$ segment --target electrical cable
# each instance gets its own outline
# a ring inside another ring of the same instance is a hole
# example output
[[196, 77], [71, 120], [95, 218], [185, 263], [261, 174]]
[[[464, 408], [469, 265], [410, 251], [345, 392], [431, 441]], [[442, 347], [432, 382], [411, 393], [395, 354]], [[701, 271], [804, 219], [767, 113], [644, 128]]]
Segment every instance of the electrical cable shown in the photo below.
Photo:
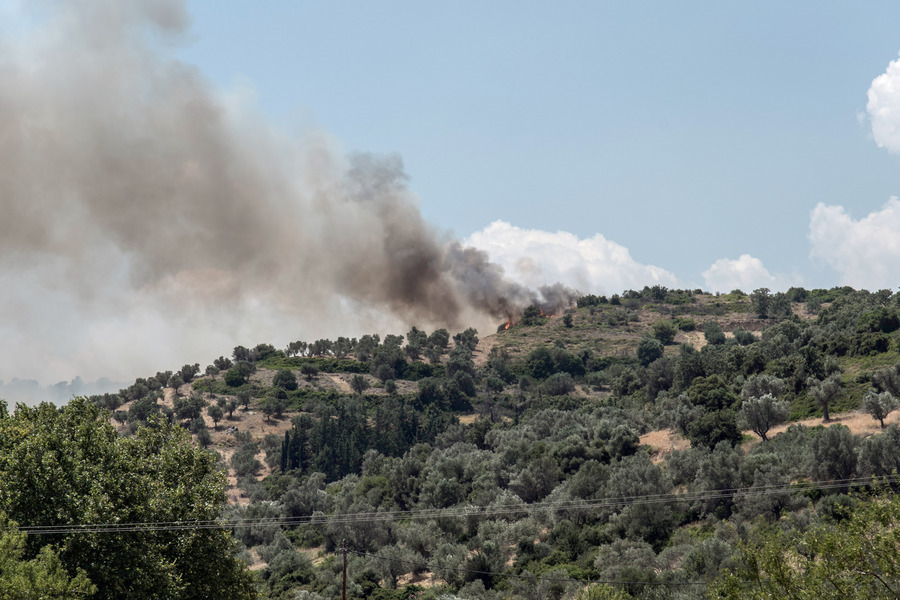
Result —
[[46, 525], [18, 526], [19, 531], [37, 535], [92, 533], [174, 531], [197, 529], [213, 529], [260, 525], [294, 526], [386, 522], [391, 521], [455, 518], [478, 518], [537, 513], [544, 511], [566, 512], [583, 510], [614, 509], [631, 506], [719, 500], [741, 494], [747, 497], [771, 496], [800, 492], [808, 489], [827, 490], [863, 485], [874, 485], [900, 482], [900, 474], [875, 479], [859, 478], [792, 484], [721, 489], [680, 494], [674, 493], [625, 496], [612, 499], [539, 502], [529, 504], [481, 507], [470, 506], [445, 509], [432, 509], [385, 511], [373, 511], [327, 515], [309, 515], [300, 517], [164, 521], [83, 524], [75, 525]]

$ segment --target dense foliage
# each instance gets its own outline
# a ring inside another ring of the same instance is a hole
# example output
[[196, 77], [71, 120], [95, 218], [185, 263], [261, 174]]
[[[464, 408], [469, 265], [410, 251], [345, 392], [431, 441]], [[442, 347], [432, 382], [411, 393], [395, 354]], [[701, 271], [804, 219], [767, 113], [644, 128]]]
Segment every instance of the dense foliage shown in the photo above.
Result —
[[[329, 598], [340, 596], [342, 550], [346, 547], [350, 598], [668, 598], [741, 597], [754, 584], [761, 597], [783, 597], [826, 574], [852, 594], [877, 596], [885, 590], [858, 575], [867, 550], [860, 546], [845, 557], [827, 553], [849, 535], [870, 531], [879, 551], [892, 552], [893, 521], [886, 520], [900, 463], [900, 429], [890, 418], [900, 391], [900, 300], [889, 291], [763, 289], [719, 295], [654, 286], [609, 297], [584, 295], [574, 309], [554, 317], [533, 306], [484, 346], [473, 329], [453, 335], [444, 330], [293, 343], [281, 351], [267, 344], [235, 348], [230, 358], [219, 357], [200, 377], [191, 365], [141, 381], [116, 395], [96, 398], [139, 440], [145, 429], [190, 430], [200, 442], [234, 450], [228, 464], [249, 503], [229, 506], [225, 512], [249, 560], [259, 560], [259, 593], [270, 598]], [[856, 436], [832, 416], [864, 407], [879, 434]], [[254, 438], [242, 425], [258, 409], [280, 433]], [[876, 572], [894, 586], [900, 577], [890, 561], [881, 561]], [[178, 383], [172, 409], [159, 402], [164, 386]], [[832, 571], [817, 573], [817, 555], [828, 556]], [[653, 432], [664, 441], [641, 444], [642, 436]], [[815, 416], [815, 426], [788, 422]], [[213, 408], [235, 406], [228, 418]]]
[[[73, 578], [69, 584], [80, 591], [96, 586], [95, 598], [253, 598], [252, 578], [235, 555], [235, 545], [223, 529], [148, 529], [140, 524], [216, 520], [224, 504], [224, 481], [211, 454], [192, 447], [187, 432], [160, 419], [152, 419], [132, 437], [119, 437], [100, 409], [88, 401], [76, 398], [60, 409], [46, 403], [33, 408], [19, 405], [11, 415], [0, 409], [0, 511], [23, 527], [49, 529], [53, 533], [27, 535], [22, 559], [37, 560], [57, 578], [56, 560]], [[110, 524], [106, 531], [87, 525]], [[13, 546], [22, 544], [10, 533]], [[126, 524], [139, 524], [132, 528], [120, 528]]]

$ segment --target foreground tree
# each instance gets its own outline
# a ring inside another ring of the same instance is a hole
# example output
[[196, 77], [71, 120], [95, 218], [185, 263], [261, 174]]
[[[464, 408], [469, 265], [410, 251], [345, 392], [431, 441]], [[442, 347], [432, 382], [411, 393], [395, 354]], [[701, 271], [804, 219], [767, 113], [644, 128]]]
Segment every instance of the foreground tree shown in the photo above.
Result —
[[[81, 569], [98, 589], [93, 598], [170, 598], [183, 600], [207, 598], [241, 599], [255, 597], [253, 578], [237, 558], [232, 537], [222, 529], [151, 527], [151, 523], [209, 521], [217, 519], [225, 502], [223, 474], [216, 468], [214, 455], [191, 446], [189, 432], [154, 417], [131, 438], [119, 438], [106, 413], [85, 398], [75, 398], [62, 408], [45, 403], [35, 407], [18, 406], [13, 416], [0, 409], [0, 509], [23, 526], [62, 528], [56, 535], [30, 535], [26, 541], [26, 557], [53, 549], [69, 574]], [[78, 529], [86, 524], [111, 524], [142, 523], [136, 531]]]
[[710, 591], [709, 597], [725, 599], [816, 598], [864, 599], [897, 597], [900, 577], [900, 538], [897, 534], [900, 514], [900, 497], [892, 495], [867, 503], [835, 523], [824, 523], [810, 528], [801, 534], [792, 535], [777, 527], [763, 525], [753, 531], [748, 542], [743, 545], [739, 555], [744, 566], [739, 572], [721, 577]]
[[28, 561], [25, 557], [25, 534], [18, 530], [15, 522], [8, 521], [4, 515], [0, 513], [0, 598], [21, 600], [70, 599], [86, 598], [95, 592], [96, 588], [88, 579], [84, 571], [79, 568], [74, 576], [70, 576], [60, 560], [57, 552], [50, 546], [44, 546], [35, 558]]

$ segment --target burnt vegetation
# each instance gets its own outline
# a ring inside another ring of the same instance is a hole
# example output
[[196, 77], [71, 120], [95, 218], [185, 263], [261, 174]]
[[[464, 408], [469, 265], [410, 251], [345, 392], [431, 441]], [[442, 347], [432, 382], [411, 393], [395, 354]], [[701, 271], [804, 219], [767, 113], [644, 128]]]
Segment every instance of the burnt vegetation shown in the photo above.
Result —
[[[342, 549], [347, 547], [349, 598], [669, 598], [738, 597], [749, 592], [739, 582], [754, 579], [771, 594], [789, 593], [767, 577], [778, 557], [767, 567], [747, 553], [755, 544], [790, 557], [795, 541], [859, 528], [894, 488], [900, 453], [900, 428], [891, 420], [900, 390], [900, 298], [888, 291], [872, 292], [849, 289], [733, 292], [719, 295], [655, 286], [611, 296], [586, 295], [553, 316], [532, 305], [484, 341], [474, 329], [425, 331], [413, 326], [407, 333], [291, 342], [283, 350], [268, 344], [237, 348], [206, 366], [190, 365], [142, 379], [118, 393], [92, 397], [127, 439], [162, 424], [189, 432], [197, 444], [218, 452], [244, 501], [222, 509], [245, 559], [265, 565], [256, 574], [257, 595], [272, 598], [329, 598], [340, 594]], [[868, 436], [853, 433], [836, 418], [850, 410], [868, 412], [873, 427]], [[261, 413], [263, 429], [250, 431], [249, 422]], [[884, 578], [900, 577], [888, 564]], [[593, 581], [620, 582], [599, 588]], [[813, 425], [792, 422], [813, 417]]]

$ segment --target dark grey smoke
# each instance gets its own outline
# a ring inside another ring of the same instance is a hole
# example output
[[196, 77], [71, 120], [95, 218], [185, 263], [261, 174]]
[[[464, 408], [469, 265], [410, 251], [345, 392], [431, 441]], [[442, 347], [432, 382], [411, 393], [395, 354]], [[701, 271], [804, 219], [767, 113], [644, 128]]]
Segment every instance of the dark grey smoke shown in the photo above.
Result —
[[344, 156], [324, 134], [289, 140], [264, 122], [241, 95], [215, 91], [195, 68], [171, 58], [167, 47], [183, 40], [190, 23], [183, 3], [175, 0], [81, 0], [40, 3], [37, 26], [27, 35], [0, 40], [0, 285], [10, 292], [0, 302], [0, 334], [13, 348], [0, 369], [0, 375], [40, 379], [135, 375], [134, 367], [152, 371], [219, 355], [237, 342], [277, 341], [412, 324], [457, 328], [479, 318], [506, 319], [534, 301], [555, 309], [571, 302], [575, 292], [558, 287], [534, 292], [509, 282], [484, 254], [445, 237], [422, 220], [398, 157]]

